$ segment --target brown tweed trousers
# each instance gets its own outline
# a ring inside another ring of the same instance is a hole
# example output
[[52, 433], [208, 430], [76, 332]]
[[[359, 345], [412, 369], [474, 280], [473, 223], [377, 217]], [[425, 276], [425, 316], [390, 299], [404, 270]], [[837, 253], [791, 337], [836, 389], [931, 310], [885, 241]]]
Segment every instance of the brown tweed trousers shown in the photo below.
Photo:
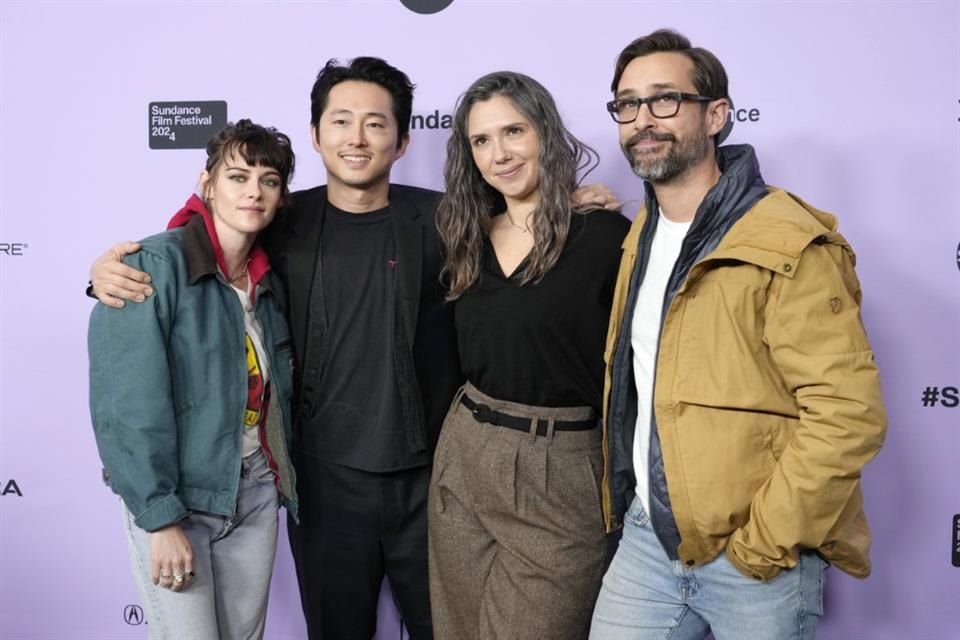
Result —
[[[468, 383], [458, 393], [444, 423], [435, 456], [428, 506], [430, 586], [434, 635], [439, 640], [537, 639], [576, 640], [586, 637], [593, 606], [601, 584], [606, 548], [600, 501], [601, 429], [553, 432], [553, 420], [578, 421], [592, 418], [597, 413], [589, 407], [561, 408], [533, 407], [490, 398]], [[460, 400], [463, 394], [500, 412], [534, 419], [530, 433], [478, 422]], [[546, 436], [535, 435], [536, 418], [551, 419]]]

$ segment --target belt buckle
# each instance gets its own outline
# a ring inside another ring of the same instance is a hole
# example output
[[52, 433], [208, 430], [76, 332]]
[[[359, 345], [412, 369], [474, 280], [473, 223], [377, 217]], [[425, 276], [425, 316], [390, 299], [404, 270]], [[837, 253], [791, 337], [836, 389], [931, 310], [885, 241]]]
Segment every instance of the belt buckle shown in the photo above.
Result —
[[494, 411], [486, 404], [477, 404], [471, 411], [476, 421], [483, 423], [492, 423]]

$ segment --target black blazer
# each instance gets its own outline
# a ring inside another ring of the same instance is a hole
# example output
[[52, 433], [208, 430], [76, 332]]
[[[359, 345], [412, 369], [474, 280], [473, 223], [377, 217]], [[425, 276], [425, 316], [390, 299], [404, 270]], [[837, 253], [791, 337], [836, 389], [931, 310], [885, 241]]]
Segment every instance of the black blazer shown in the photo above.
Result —
[[[445, 415], [453, 396], [463, 379], [459, 364], [451, 303], [446, 302], [439, 277], [443, 262], [441, 246], [435, 223], [435, 212], [441, 194], [435, 191], [400, 185], [391, 185], [389, 193], [397, 254], [398, 285], [395, 365], [404, 412], [404, 426], [411, 452], [426, 450], [432, 453]], [[290, 203], [261, 237], [273, 267], [286, 288], [289, 302], [289, 318], [295, 353], [295, 385], [294, 410], [299, 438], [302, 423], [311, 419], [317, 402], [311, 382], [319, 379], [322, 346], [327, 326], [327, 313], [320, 274], [321, 238], [327, 203], [326, 186], [293, 193]]]

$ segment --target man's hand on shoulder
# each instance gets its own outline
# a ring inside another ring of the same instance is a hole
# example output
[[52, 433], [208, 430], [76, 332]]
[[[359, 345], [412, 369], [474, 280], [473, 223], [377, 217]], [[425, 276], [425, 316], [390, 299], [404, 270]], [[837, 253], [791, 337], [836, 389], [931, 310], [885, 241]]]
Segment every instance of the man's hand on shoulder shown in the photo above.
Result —
[[118, 308], [123, 307], [126, 301], [142, 302], [154, 292], [149, 285], [151, 280], [150, 275], [122, 263], [123, 257], [141, 250], [140, 244], [135, 242], [124, 242], [114, 246], [94, 261], [90, 270], [90, 291], [101, 303]]
[[609, 188], [605, 185], [601, 183], [596, 183], [579, 187], [572, 195], [573, 204], [578, 207], [586, 207], [591, 206], [613, 210], [619, 210], [622, 206], [622, 204]]

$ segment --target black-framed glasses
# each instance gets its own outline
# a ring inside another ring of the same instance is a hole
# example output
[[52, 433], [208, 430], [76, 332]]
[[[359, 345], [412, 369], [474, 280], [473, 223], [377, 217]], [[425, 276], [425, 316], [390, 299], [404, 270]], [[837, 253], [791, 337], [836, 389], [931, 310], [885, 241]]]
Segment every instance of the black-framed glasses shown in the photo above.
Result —
[[641, 105], [646, 104], [652, 116], [659, 119], [671, 118], [677, 116], [682, 102], [691, 101], [703, 103], [712, 102], [713, 98], [682, 92], [663, 92], [644, 98], [627, 97], [614, 99], [606, 104], [607, 109], [614, 121], [620, 124], [626, 124], [634, 122], [638, 118]]

